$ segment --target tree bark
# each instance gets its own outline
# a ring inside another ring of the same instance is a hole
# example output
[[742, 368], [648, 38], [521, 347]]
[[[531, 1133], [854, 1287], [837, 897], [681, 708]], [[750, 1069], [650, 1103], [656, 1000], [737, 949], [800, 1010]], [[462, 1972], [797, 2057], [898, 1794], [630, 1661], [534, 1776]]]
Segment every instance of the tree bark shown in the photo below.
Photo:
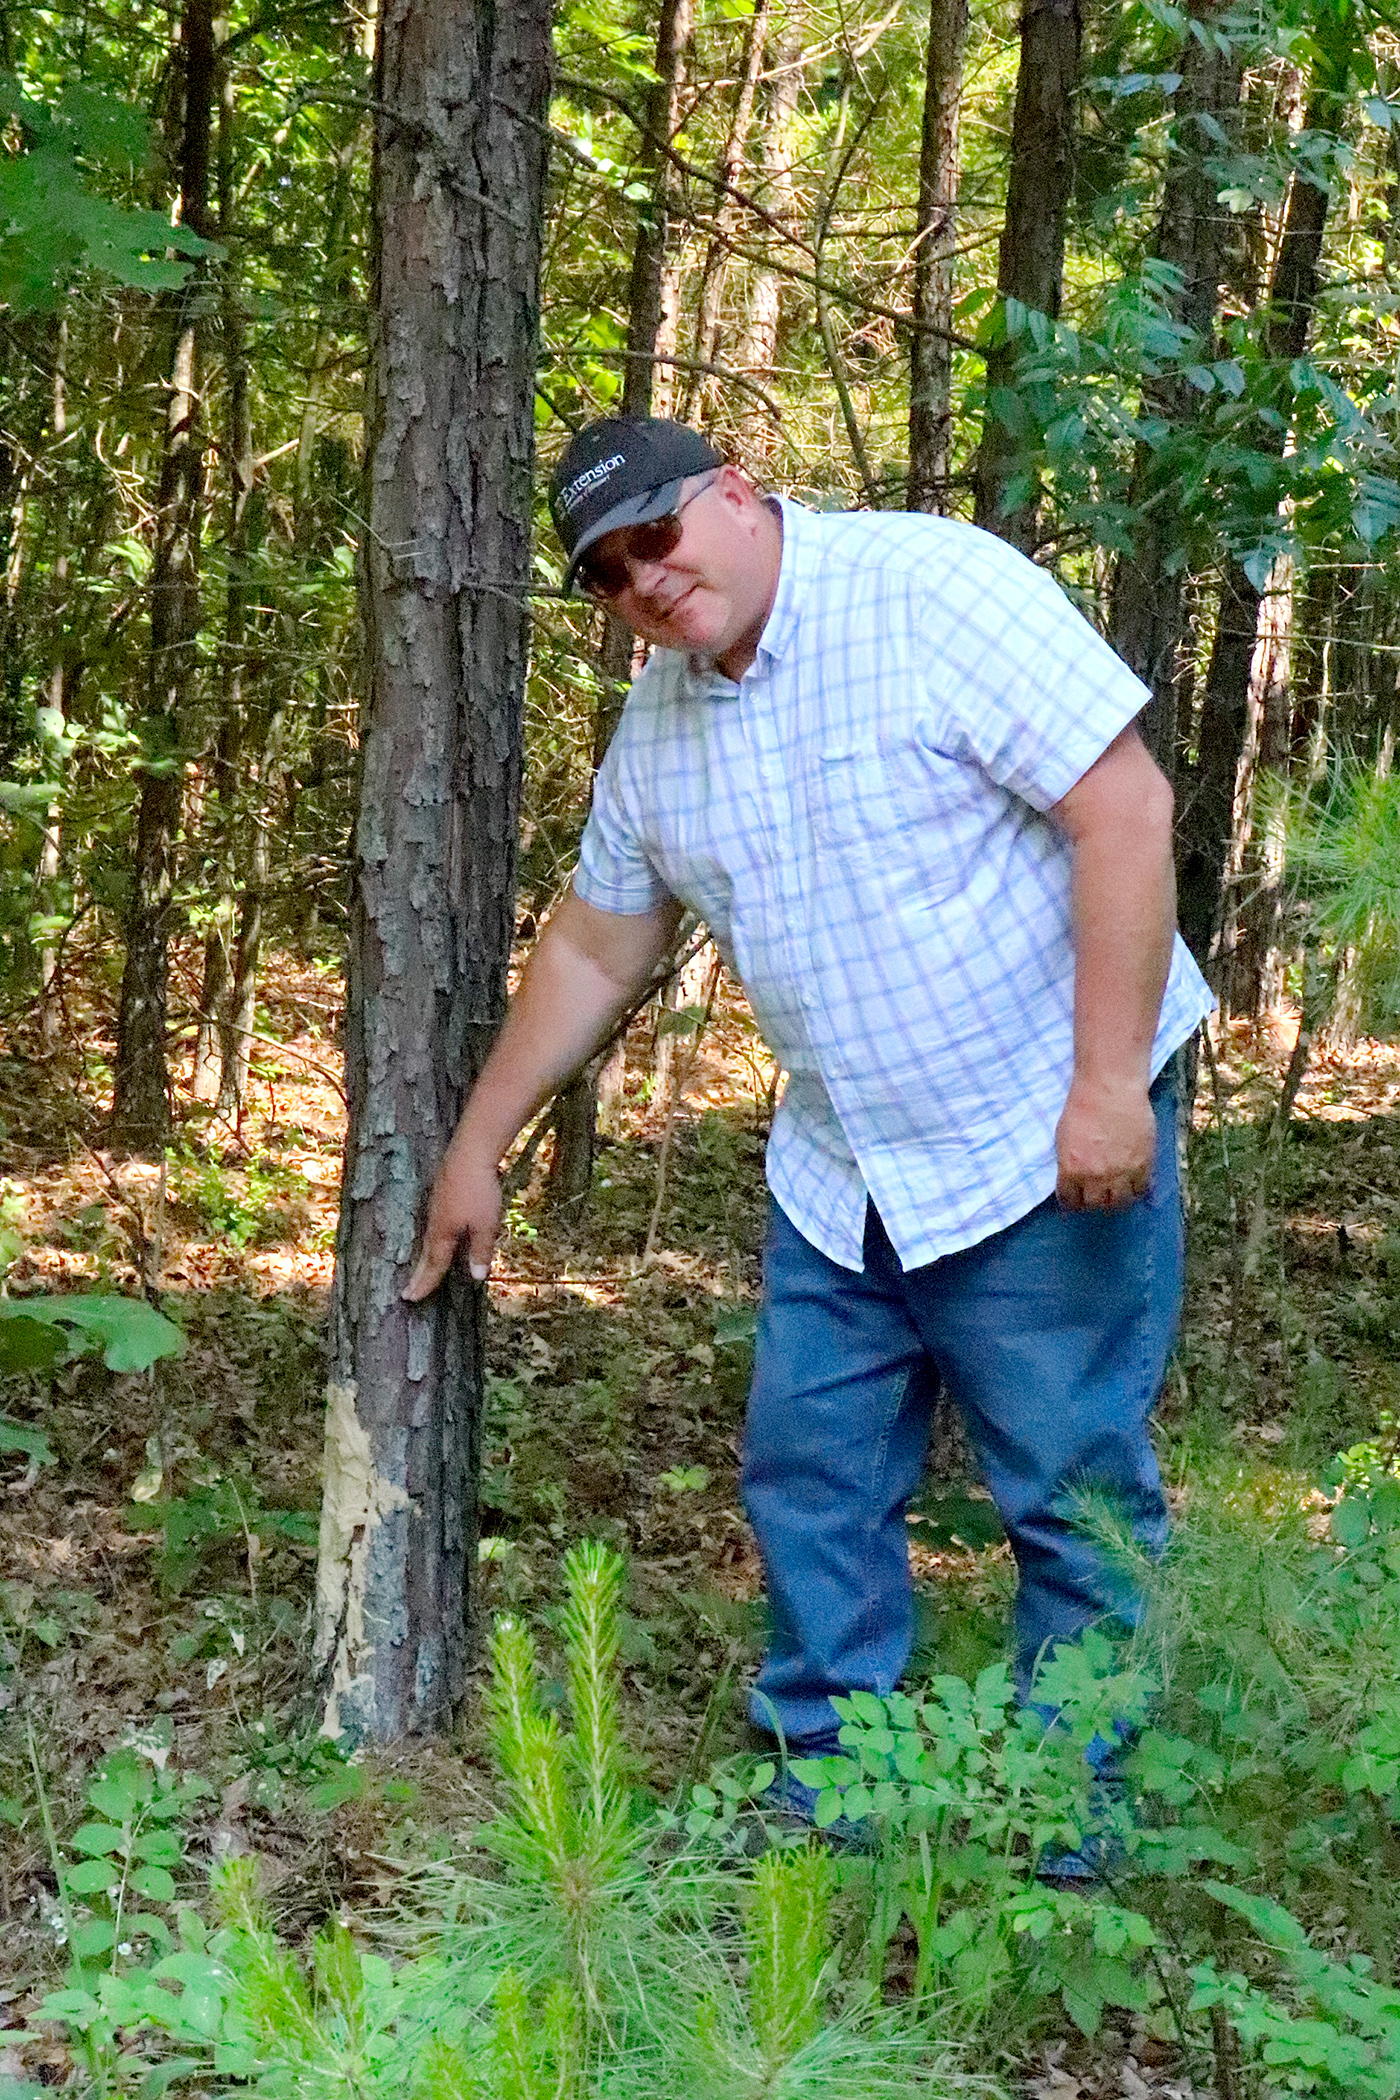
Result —
[[[997, 282], [1001, 297], [1053, 318], [1058, 316], [1062, 292], [1066, 216], [1075, 169], [1074, 102], [1080, 66], [1082, 24], [1078, 0], [1027, 0], [1021, 22], [1021, 52], [1012, 124], [1010, 172]], [[1018, 430], [1016, 380], [1021, 344], [1004, 340], [989, 350], [986, 362], [986, 408], [976, 467], [974, 522], [1001, 535], [1029, 554], [1037, 541], [1038, 497], [1015, 486], [1028, 472], [1031, 454]]]
[[[35, 896], [39, 913], [51, 923], [57, 904], [56, 890], [60, 863], [62, 808], [56, 799], [46, 811], [36, 873]], [[51, 933], [46, 930], [41, 938], [39, 954], [39, 1019], [41, 1040], [48, 1046], [57, 1040], [59, 1018], [57, 992], [58, 952]], [[55, 329], [52, 386], [51, 429], [55, 445], [62, 445], [67, 433], [67, 320], [61, 316]], [[53, 650], [46, 690], [55, 747], [68, 711], [69, 654], [60, 623]], [[69, 562], [65, 544], [54, 556], [54, 577], [61, 601], [65, 598]], [[59, 623], [64, 616], [60, 603]]]
[[[1206, 964], [1220, 923], [1224, 881], [1239, 804], [1237, 793], [1249, 719], [1249, 694], [1263, 593], [1234, 558], [1227, 558], [1222, 579], [1217, 629], [1204, 691], [1196, 762], [1186, 776], [1178, 829], [1178, 877], [1181, 931], [1199, 963]], [[1289, 366], [1304, 353], [1315, 307], [1330, 193], [1296, 176], [1290, 188], [1263, 335], [1264, 351], [1278, 374], [1276, 423], [1261, 423], [1254, 440], [1256, 450], [1282, 455], [1286, 444]], [[1317, 130], [1334, 103], [1331, 92], [1310, 101], [1305, 128]]]
[[[1144, 413], [1162, 418], [1173, 435], [1160, 449], [1142, 442], [1137, 449], [1130, 498], [1135, 515], [1133, 553], [1118, 557], [1112, 585], [1112, 638], [1117, 651], [1153, 694], [1138, 723], [1150, 750], [1170, 781], [1176, 774], [1182, 650], [1186, 632], [1187, 564], [1179, 558], [1186, 526], [1176, 499], [1179, 456], [1174, 434], [1194, 421], [1191, 388], [1173, 375], [1144, 387]], [[1239, 99], [1243, 63], [1231, 49], [1221, 50], [1213, 30], [1219, 0], [1207, 0], [1195, 13], [1205, 34], [1187, 33], [1180, 53], [1181, 85], [1176, 94], [1155, 255], [1179, 274], [1179, 289], [1170, 301], [1173, 317], [1197, 337], [1203, 357], [1212, 355], [1223, 267], [1224, 227], [1208, 162], [1220, 149], [1220, 138]]]
[[1279, 942], [1284, 880], [1284, 850], [1276, 812], [1260, 825], [1257, 807], [1260, 784], [1287, 779], [1291, 756], [1291, 643], [1293, 623], [1294, 572], [1291, 560], [1279, 558], [1261, 602], [1249, 685], [1244, 749], [1238, 774], [1231, 836], [1223, 886], [1219, 973], [1222, 1009], [1254, 1021], [1276, 1006], [1283, 990]]
[[363, 717], [346, 1034], [349, 1117], [332, 1320], [316, 1650], [326, 1686], [325, 1731], [348, 1739], [381, 1741], [447, 1728], [465, 1691], [476, 1536], [485, 1292], [454, 1274], [428, 1305], [400, 1301], [432, 1176], [504, 1011], [512, 928], [529, 584], [534, 384], [550, 65], [549, 0], [391, 0], [380, 14], [375, 86], [374, 253], [364, 569], [369, 687]]
[[[204, 489], [204, 442], [200, 424], [203, 279], [197, 264], [171, 302], [165, 433], [155, 505], [156, 539], [150, 591], [150, 683], [143, 725], [135, 851], [118, 1024], [112, 1131], [114, 1144], [135, 1151], [159, 1150], [169, 1136], [170, 1112], [166, 1049], [167, 982], [175, 852], [180, 820], [183, 772], [182, 743], [197, 674], [200, 538]], [[209, 157], [215, 92], [216, 54], [210, 0], [185, 0], [180, 42], [183, 106], [180, 163], [180, 221], [202, 235], [208, 232]]]
[[[692, 0], [663, 0], [655, 59], [656, 81], [648, 102], [644, 161], [651, 192], [639, 215], [630, 274], [627, 349], [620, 413], [641, 419], [666, 410], [671, 390], [670, 374], [658, 372], [657, 355], [668, 327], [674, 349], [674, 287], [669, 246], [674, 171], [658, 143], [671, 138], [677, 128], [686, 49], [692, 32]], [[556, 1106], [549, 1186], [552, 1200], [577, 1218], [587, 1200], [596, 1145], [596, 1071], [589, 1064], [561, 1092]], [[625, 702], [633, 654], [632, 632], [614, 615], [606, 612], [599, 663], [600, 691], [595, 715], [592, 758], [595, 773], [605, 754]]]
[[[762, 172], [761, 199], [767, 212], [782, 223], [790, 219], [793, 207], [790, 136], [801, 84], [801, 46], [789, 36], [770, 52], [773, 73], [762, 131]], [[738, 367], [763, 381], [771, 378], [777, 356], [781, 307], [781, 280], [776, 272], [758, 267], [752, 279], [746, 326], [737, 351]], [[747, 458], [759, 470], [771, 454], [777, 434], [770, 411], [756, 398], [746, 394], [739, 414]]]
[[968, 17], [967, 0], [930, 0], [912, 314], [909, 438], [908, 508], [913, 511], [945, 512], [951, 443], [952, 322], [962, 64]]
[[675, 351], [676, 283], [673, 271], [668, 271], [676, 171], [661, 145], [670, 141], [678, 127], [685, 60], [693, 28], [693, 0], [662, 0], [655, 60], [656, 79], [649, 97], [640, 179], [649, 184], [649, 196], [640, 213], [629, 288], [626, 360], [621, 413], [642, 418], [665, 410], [670, 398], [670, 374], [662, 375], [658, 405], [657, 349]]
[[221, 84], [218, 147], [219, 234], [227, 251], [220, 269], [220, 305], [225, 411], [224, 451], [227, 469], [226, 586], [218, 744], [213, 774], [219, 891], [205, 944], [203, 976], [191, 1087], [197, 1101], [216, 1101], [222, 1110], [236, 1109], [240, 1099], [232, 1034], [234, 955], [238, 911], [233, 876], [240, 763], [246, 739], [246, 663], [249, 602], [249, 503], [255, 472], [245, 320], [233, 230], [234, 180], [234, 90], [232, 72], [225, 65]]
[[[694, 359], [698, 365], [717, 365], [722, 345], [721, 309], [731, 233], [736, 219], [735, 203], [727, 191], [738, 179], [749, 135], [758, 80], [762, 65], [770, 0], [754, 0], [745, 40], [744, 54], [727, 138], [716, 172], [720, 186], [715, 200], [715, 230], [706, 248], [699, 285], [694, 336]], [[698, 370], [689, 375], [684, 391], [680, 413], [683, 420], [691, 420], [697, 401], [713, 403], [719, 389], [715, 374]]]

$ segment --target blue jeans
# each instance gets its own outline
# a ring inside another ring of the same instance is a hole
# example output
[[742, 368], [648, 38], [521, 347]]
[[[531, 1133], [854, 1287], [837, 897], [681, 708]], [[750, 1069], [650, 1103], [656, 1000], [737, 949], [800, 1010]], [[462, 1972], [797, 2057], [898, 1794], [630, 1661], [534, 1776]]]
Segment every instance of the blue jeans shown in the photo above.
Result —
[[1134, 1622], [1141, 1599], [1075, 1523], [1075, 1491], [1089, 1487], [1113, 1498], [1149, 1552], [1164, 1546], [1168, 1520], [1148, 1422], [1175, 1336], [1182, 1285], [1182, 1233], [1172, 1087], [1164, 1074], [1151, 1091], [1159, 1132], [1150, 1192], [1126, 1211], [1066, 1213], [1052, 1198], [986, 1241], [905, 1273], [872, 1205], [867, 1213], [863, 1274], [844, 1269], [812, 1247], [773, 1205], [743, 1461], [743, 1496], [765, 1562], [771, 1613], [771, 1645], [751, 1699], [752, 1719], [811, 1752], [833, 1743], [838, 1723], [828, 1698], [858, 1688], [885, 1693], [896, 1685], [911, 1653], [914, 1615], [904, 1511], [922, 1476], [938, 1379], [956, 1403], [1019, 1566], [1014, 1638], [1023, 1691], [1040, 1650], [1107, 1616]]

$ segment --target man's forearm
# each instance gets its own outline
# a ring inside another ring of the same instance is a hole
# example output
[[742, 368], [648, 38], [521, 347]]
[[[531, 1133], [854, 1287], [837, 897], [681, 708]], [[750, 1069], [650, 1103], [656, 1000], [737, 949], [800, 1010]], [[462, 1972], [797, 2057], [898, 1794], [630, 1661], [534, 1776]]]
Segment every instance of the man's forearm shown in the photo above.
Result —
[[1114, 1208], [1136, 1200], [1148, 1187], [1155, 1148], [1155, 1121], [1147, 1098], [1152, 1050], [1172, 954], [1175, 920], [1171, 790], [1132, 729], [1124, 732], [1052, 812], [1072, 850], [1072, 934], [1075, 954], [1074, 1069], [1068, 1098], [1057, 1129], [1058, 1195], [1067, 1209]]
[[415, 1302], [435, 1290], [460, 1247], [466, 1247], [474, 1276], [485, 1278], [500, 1219], [498, 1163], [526, 1121], [597, 1048], [669, 951], [679, 925], [680, 906], [667, 905], [634, 918], [599, 913], [570, 893], [555, 912], [531, 955], [501, 1031], [467, 1103], [435, 1179], [418, 1260], [403, 1296]]
[[1171, 959], [1175, 924], [1175, 888], [1169, 828], [1163, 837], [1126, 822], [1120, 827], [1096, 827], [1075, 843], [1073, 875], [1073, 935], [1075, 955], [1074, 1076], [1091, 1084], [1147, 1084], [1154, 1041]]
[[665, 955], [680, 913], [667, 909], [629, 921], [594, 912], [569, 893], [552, 916], [527, 963], [503, 1025], [464, 1110], [452, 1146], [497, 1164], [528, 1119], [596, 1051]]

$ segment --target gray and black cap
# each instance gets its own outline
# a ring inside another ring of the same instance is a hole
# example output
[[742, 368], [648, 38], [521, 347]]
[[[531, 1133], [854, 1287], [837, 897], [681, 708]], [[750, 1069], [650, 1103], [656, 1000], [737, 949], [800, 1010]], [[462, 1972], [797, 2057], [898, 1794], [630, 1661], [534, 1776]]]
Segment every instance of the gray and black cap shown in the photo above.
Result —
[[661, 419], [606, 418], [588, 426], [573, 438], [553, 476], [550, 493], [551, 514], [568, 559], [563, 588], [571, 591], [579, 564], [589, 547], [612, 530], [662, 517], [674, 509], [684, 480], [723, 465], [723, 457], [696, 431], [682, 423]]

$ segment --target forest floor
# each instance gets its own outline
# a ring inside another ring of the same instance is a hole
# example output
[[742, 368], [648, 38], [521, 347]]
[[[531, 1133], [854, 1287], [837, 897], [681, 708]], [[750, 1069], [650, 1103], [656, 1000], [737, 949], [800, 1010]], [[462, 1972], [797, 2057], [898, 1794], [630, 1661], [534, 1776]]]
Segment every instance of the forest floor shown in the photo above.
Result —
[[[82, 1789], [97, 1759], [136, 1728], [164, 1730], [174, 1764], [211, 1784], [190, 1832], [194, 1857], [220, 1846], [258, 1851], [278, 1916], [289, 1930], [385, 1901], [401, 1863], [443, 1845], [480, 1816], [488, 1779], [472, 1719], [456, 1741], [346, 1765], [320, 1736], [307, 1667], [321, 1436], [322, 1361], [343, 1133], [336, 1039], [342, 988], [334, 970], [281, 958], [265, 988], [249, 1100], [236, 1128], [184, 1100], [181, 1135], [164, 1168], [109, 1156], [101, 1129], [111, 1050], [100, 1009], [75, 1000], [64, 1041], [45, 1051], [28, 1021], [13, 1027], [0, 1058], [0, 1222], [22, 1243], [7, 1276], [9, 1294], [68, 1288], [152, 1289], [189, 1338], [184, 1355], [126, 1377], [89, 1362], [5, 1381], [4, 1413], [46, 1433], [55, 1463], [0, 1458], [0, 2072], [60, 2083], [71, 2062], [61, 2043], [4, 2047], [61, 1968], [46, 1815], [61, 1836], [82, 1820]], [[763, 1216], [762, 1151], [772, 1076], [741, 1009], [722, 994], [699, 1051], [677, 1047], [678, 1113], [653, 1097], [652, 1046], [638, 1031], [585, 1218], [570, 1223], [551, 1204], [542, 1167], [513, 1206], [495, 1269], [480, 1571], [482, 1607], [523, 1610], [548, 1646], [563, 1549], [585, 1535], [623, 1546], [630, 1564], [624, 1649], [629, 1725], [646, 1780], [668, 1798], [742, 1741], [742, 1688], [762, 1643], [761, 1584], [735, 1481]], [[1226, 1033], [1201, 1084], [1191, 1148], [1190, 1275], [1186, 1327], [1160, 1415], [1161, 1449], [1178, 1506], [1208, 1463], [1306, 1500], [1329, 1454], [1400, 1414], [1388, 1284], [1400, 1275], [1400, 1052], [1371, 1042], [1320, 1058], [1302, 1092], [1296, 1136], [1280, 1164], [1256, 1273], [1242, 1257], [1255, 1177], [1254, 1125], [1274, 1097], [1289, 1040]], [[960, 1476], [947, 1430], [909, 1532], [922, 1613], [918, 1666], [970, 1671], [999, 1650], [1011, 1587], [1010, 1560], [982, 1492]], [[1185, 2092], [1170, 2050], [1123, 2024], [1095, 2042], [1053, 2037], [1020, 2072], [1039, 2100]]]

